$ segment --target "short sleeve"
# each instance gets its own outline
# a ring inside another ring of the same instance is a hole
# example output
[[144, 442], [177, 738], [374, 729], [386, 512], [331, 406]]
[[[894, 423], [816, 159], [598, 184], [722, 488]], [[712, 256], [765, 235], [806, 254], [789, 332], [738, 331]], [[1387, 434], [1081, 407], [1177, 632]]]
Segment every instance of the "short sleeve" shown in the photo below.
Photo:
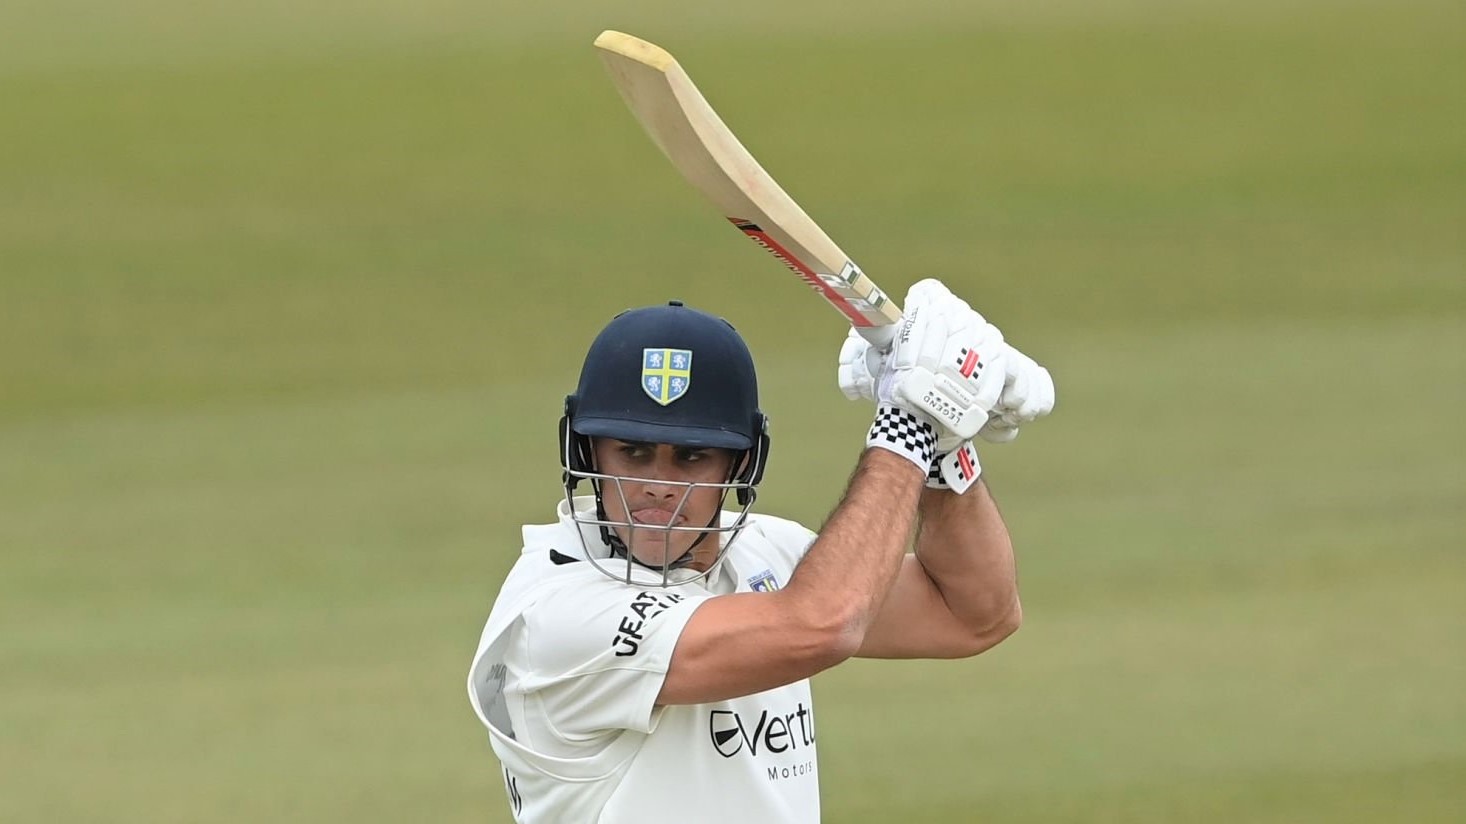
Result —
[[768, 552], [777, 557], [787, 571], [792, 571], [803, 558], [819, 535], [795, 521], [766, 515], [760, 515], [751, 520], [751, 525], [764, 539]]
[[519, 674], [526, 712], [536, 711], [544, 716], [540, 721], [567, 743], [590, 739], [618, 729], [650, 732], [656, 721], [655, 700], [662, 687], [678, 638], [695, 610], [711, 596], [685, 594], [656, 588], [640, 589], [614, 584], [566, 588], [536, 603], [525, 615], [525, 621], [511, 648], [509, 663]]

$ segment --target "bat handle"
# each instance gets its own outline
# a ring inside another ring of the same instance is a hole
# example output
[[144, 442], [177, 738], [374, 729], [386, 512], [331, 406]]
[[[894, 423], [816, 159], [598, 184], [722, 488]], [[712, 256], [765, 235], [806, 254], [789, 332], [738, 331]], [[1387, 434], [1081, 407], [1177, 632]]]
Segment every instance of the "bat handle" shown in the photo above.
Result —
[[884, 324], [876, 326], [856, 327], [856, 331], [872, 345], [879, 349], [888, 349], [893, 343], [898, 326], [897, 324]]

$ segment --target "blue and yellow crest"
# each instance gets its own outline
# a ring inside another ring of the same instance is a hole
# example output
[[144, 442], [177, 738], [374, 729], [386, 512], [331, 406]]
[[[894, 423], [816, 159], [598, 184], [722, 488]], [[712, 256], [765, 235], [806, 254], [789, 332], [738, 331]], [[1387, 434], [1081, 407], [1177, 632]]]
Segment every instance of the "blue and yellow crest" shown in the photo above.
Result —
[[667, 406], [684, 395], [690, 383], [692, 352], [684, 349], [646, 348], [643, 352], [643, 367], [641, 375], [641, 384], [644, 392], [660, 405]]
[[781, 589], [772, 569], [766, 569], [760, 573], [749, 578], [748, 582], [751, 590], [757, 592], [771, 592]]

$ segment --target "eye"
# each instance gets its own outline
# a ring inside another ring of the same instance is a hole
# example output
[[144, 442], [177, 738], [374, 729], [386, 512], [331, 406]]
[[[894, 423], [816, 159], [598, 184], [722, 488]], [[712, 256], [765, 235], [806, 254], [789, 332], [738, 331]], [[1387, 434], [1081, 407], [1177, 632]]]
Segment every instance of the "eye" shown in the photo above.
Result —
[[652, 452], [652, 448], [647, 444], [629, 443], [622, 443], [618, 448], [618, 452], [625, 458], [629, 460], [642, 460], [648, 458]]
[[713, 449], [691, 449], [685, 446], [685, 449], [679, 449], [676, 454], [678, 462], [688, 465], [695, 463], [699, 465], [714, 465], [721, 456], [721, 450]]

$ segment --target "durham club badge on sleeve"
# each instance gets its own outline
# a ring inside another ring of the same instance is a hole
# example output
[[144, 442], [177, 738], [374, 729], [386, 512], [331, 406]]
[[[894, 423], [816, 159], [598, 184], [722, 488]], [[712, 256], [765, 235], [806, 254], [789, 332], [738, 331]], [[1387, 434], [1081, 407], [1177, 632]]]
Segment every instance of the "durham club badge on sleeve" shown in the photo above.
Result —
[[644, 392], [660, 405], [666, 406], [682, 397], [689, 387], [692, 354], [691, 350], [663, 348], [645, 348], [643, 352], [643, 367], [641, 375], [641, 384]]
[[780, 589], [779, 584], [774, 572], [770, 569], [766, 569], [761, 572], [748, 578], [748, 583], [751, 590], [757, 592], [772, 592]]

